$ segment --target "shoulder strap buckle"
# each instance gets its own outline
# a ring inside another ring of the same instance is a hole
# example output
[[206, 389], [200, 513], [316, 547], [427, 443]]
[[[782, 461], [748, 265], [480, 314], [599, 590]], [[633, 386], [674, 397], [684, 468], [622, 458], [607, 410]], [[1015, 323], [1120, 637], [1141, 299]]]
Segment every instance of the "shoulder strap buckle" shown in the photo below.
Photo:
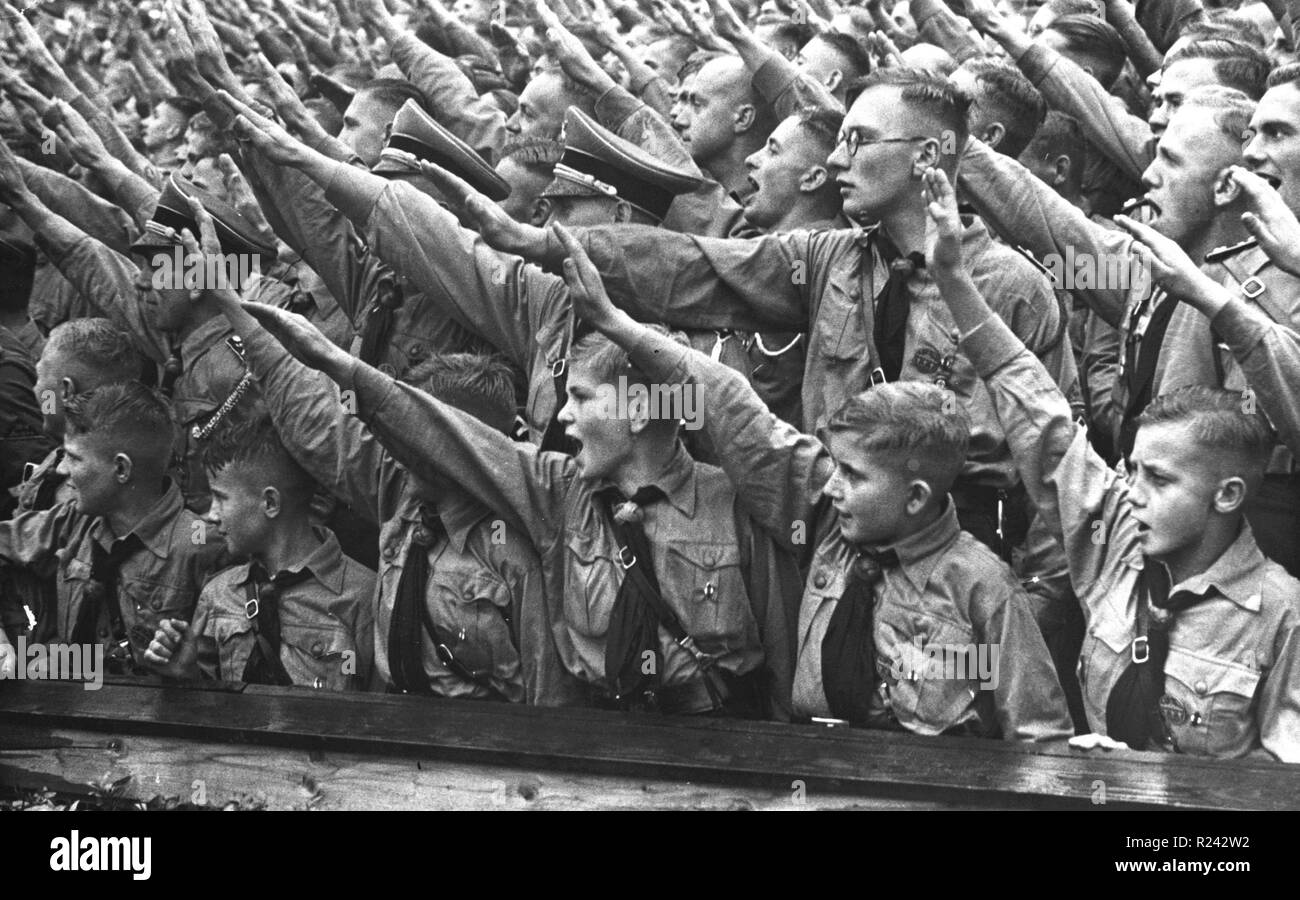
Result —
[[1144, 664], [1150, 659], [1149, 640], [1146, 635], [1140, 635], [1134, 641], [1131, 650], [1131, 659], [1134, 664]]

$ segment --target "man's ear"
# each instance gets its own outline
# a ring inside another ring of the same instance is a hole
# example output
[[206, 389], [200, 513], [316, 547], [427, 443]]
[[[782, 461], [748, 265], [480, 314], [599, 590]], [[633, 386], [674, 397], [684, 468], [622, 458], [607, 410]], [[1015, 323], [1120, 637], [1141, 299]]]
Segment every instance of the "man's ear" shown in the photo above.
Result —
[[744, 104], [737, 109], [734, 116], [733, 132], [737, 134], [742, 134], [749, 131], [754, 125], [757, 120], [757, 108], [752, 104]]
[[1055, 186], [1064, 184], [1069, 178], [1073, 168], [1073, 159], [1065, 153], [1057, 156], [1052, 165], [1054, 171], [1052, 183]]
[[529, 224], [538, 227], [544, 227], [552, 214], [553, 208], [551, 201], [548, 198], [538, 197], [533, 200], [530, 211], [529, 218]]
[[927, 506], [934, 494], [932, 486], [926, 480], [916, 479], [909, 483], [907, 491], [906, 513], [910, 515], [917, 515]]
[[1242, 196], [1240, 187], [1234, 179], [1230, 177], [1229, 168], [1224, 168], [1217, 173], [1214, 185], [1214, 201], [1216, 208], [1222, 209], [1230, 206]]
[[914, 158], [913, 165], [912, 178], [919, 181], [927, 170], [938, 167], [942, 157], [940, 140], [936, 138], [927, 138], [921, 145]]
[[814, 165], [805, 170], [799, 177], [799, 190], [803, 193], [814, 193], [827, 184], [829, 177], [827, 168], [822, 165]]
[[614, 207], [613, 218], [614, 224], [627, 224], [631, 221], [633, 214], [633, 210], [630, 204], [626, 200], [618, 199]]
[[996, 149], [1005, 136], [1006, 130], [1004, 125], [999, 122], [994, 122], [989, 125], [981, 136], [981, 140], [991, 148]]
[[1248, 492], [1245, 480], [1237, 475], [1222, 480], [1219, 484], [1214, 496], [1213, 501], [1215, 511], [1224, 514], [1234, 513], [1240, 510], [1246, 501]]
[[73, 396], [77, 393], [75, 381], [70, 377], [63, 377], [59, 383], [59, 398], [61, 402], [65, 403]]
[[841, 69], [834, 69], [825, 77], [824, 84], [829, 92], [834, 93], [843, 82], [844, 75]]
[[113, 462], [114, 476], [116, 481], [120, 484], [128, 484], [131, 480], [133, 469], [133, 462], [129, 455], [123, 453], [119, 453], [114, 455]]
[[629, 431], [635, 436], [640, 434], [648, 428], [652, 420], [648, 394], [644, 391], [634, 391], [629, 390], [627, 400], [627, 414]]
[[261, 493], [263, 512], [266, 517], [272, 519], [277, 517], [281, 513], [283, 508], [282, 499], [279, 490], [271, 485], [263, 488]]

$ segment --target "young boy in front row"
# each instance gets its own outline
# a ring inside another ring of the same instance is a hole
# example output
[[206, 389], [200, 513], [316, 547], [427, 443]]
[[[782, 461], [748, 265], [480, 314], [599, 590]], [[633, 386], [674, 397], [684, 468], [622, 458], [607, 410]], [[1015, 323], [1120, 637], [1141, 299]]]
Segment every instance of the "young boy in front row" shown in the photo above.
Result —
[[260, 413], [249, 419], [228, 422], [202, 451], [213, 501], [207, 517], [224, 540], [232, 557], [248, 560], [217, 573], [203, 589], [192, 619], [162, 620], [145, 658], [163, 675], [261, 684], [296, 685], [333, 690], [364, 690], [368, 682], [373, 656], [373, 614], [370, 602], [376, 574], [343, 554], [333, 533], [312, 525], [310, 507], [316, 484], [286, 451], [269, 419]]
[[798, 618], [793, 704], [796, 719], [842, 719], [855, 726], [901, 729], [924, 735], [956, 734], [1030, 741], [1064, 740], [1073, 733], [1062, 688], [1027, 599], [1010, 569], [988, 548], [960, 529], [949, 491], [967, 455], [971, 424], [963, 406], [942, 387], [915, 383], [884, 384], [852, 397], [834, 414], [820, 438], [802, 434], [772, 414], [744, 379], [700, 353], [678, 345], [613, 307], [581, 246], [557, 228], [571, 255], [565, 265], [577, 314], [619, 345], [651, 379], [671, 383], [687, 380], [697, 386], [709, 436], [736, 491], [756, 519], [788, 550], [812, 556]]
[[1283, 762], [1300, 762], [1300, 583], [1262, 555], [1243, 515], [1244, 505], [1261, 485], [1274, 441], [1271, 426], [1242, 393], [1193, 386], [1156, 398], [1139, 419], [1127, 480], [1111, 470], [1089, 445], [1086, 430], [1073, 423], [1068, 405], [1040, 363], [993, 313], [963, 271], [955, 195], [945, 176], [932, 170], [924, 176], [934, 234], [929, 260], [970, 359], [985, 379], [1031, 498], [1065, 545], [1073, 584], [1088, 624], [1078, 668], [1089, 724], [1095, 732], [1134, 747], [1229, 758], [1264, 751]]
[[[76, 496], [47, 510], [25, 512], [0, 524], [0, 560], [41, 573], [57, 572], [57, 600], [52, 642], [105, 646], [109, 672], [131, 674], [147, 670], [145, 653], [162, 618], [188, 618], [210, 571], [217, 567], [223, 548], [200, 519], [185, 509], [180, 489], [166, 474], [173, 450], [175, 423], [168, 405], [154, 392], [136, 382], [106, 384], [66, 400], [62, 458], [58, 471], [66, 476]], [[0, 648], [9, 644], [0, 634]]]

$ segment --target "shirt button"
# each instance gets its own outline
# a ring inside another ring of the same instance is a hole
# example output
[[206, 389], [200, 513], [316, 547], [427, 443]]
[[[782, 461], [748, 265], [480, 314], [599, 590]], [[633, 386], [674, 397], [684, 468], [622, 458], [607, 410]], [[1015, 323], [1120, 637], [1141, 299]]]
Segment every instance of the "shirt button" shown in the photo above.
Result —
[[311, 647], [311, 651], [313, 655], [318, 656], [321, 654], [324, 648], [323, 643], [318, 641], [313, 643]]
[[425, 356], [425, 351], [423, 345], [417, 343], [410, 346], [407, 353], [408, 357], [412, 360], [418, 360]]
[[391, 544], [385, 546], [382, 551], [382, 555], [384, 559], [389, 560], [393, 559], [396, 554], [395, 548]]
[[707, 566], [712, 567], [716, 565], [717, 561], [717, 552], [710, 550], [704, 554], [704, 561]]
[[312, 686], [316, 689], [322, 689], [325, 685], [325, 681], [322, 677], [318, 676], [313, 680]]
[[853, 287], [849, 292], [849, 296], [852, 300], [857, 301], [861, 299], [862, 293], [859, 287]]
[[1201, 680], [1196, 682], [1194, 689], [1197, 694], [1201, 696], [1207, 695], [1208, 687], [1205, 681]]
[[820, 589], [824, 588], [828, 582], [828, 578], [824, 571], [819, 571], [814, 578], [814, 587]]
[[152, 610], [157, 611], [161, 610], [162, 606], [162, 599], [154, 599], [150, 605]]
[[106, 629], [100, 629], [98, 634], [101, 639], [109, 637], [109, 631]]

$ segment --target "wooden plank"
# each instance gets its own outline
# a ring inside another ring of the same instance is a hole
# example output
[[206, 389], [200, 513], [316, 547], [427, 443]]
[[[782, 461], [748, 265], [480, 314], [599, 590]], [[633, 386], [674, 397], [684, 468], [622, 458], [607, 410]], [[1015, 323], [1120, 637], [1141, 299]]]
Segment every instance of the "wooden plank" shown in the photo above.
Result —
[[625, 715], [591, 710], [559, 710], [384, 695], [327, 695], [304, 690], [250, 687], [242, 694], [187, 691], [171, 687], [107, 686], [97, 693], [60, 683], [12, 682], [0, 688], [0, 723], [279, 746], [327, 752], [436, 759], [447, 762], [532, 770], [540, 768], [601, 775], [788, 790], [795, 781], [829, 792], [944, 800], [962, 795], [987, 805], [1024, 805], [1026, 796], [1066, 805], [1087, 805], [1104, 785], [1106, 803], [1235, 809], [1300, 808], [1300, 767], [1251, 760], [1228, 762], [1122, 751], [1091, 755], [1063, 748], [955, 738], [920, 738], [907, 734], [722, 720]]
[[705, 784], [456, 763], [438, 760], [314, 752], [249, 744], [229, 744], [144, 735], [108, 736], [101, 732], [14, 727], [0, 735], [0, 784], [94, 797], [117, 784], [113, 797], [147, 802], [159, 796], [221, 807], [234, 802], [241, 808], [336, 810], [777, 810], [850, 809], [986, 809], [963, 795], [951, 800], [912, 800], [804, 790]]

